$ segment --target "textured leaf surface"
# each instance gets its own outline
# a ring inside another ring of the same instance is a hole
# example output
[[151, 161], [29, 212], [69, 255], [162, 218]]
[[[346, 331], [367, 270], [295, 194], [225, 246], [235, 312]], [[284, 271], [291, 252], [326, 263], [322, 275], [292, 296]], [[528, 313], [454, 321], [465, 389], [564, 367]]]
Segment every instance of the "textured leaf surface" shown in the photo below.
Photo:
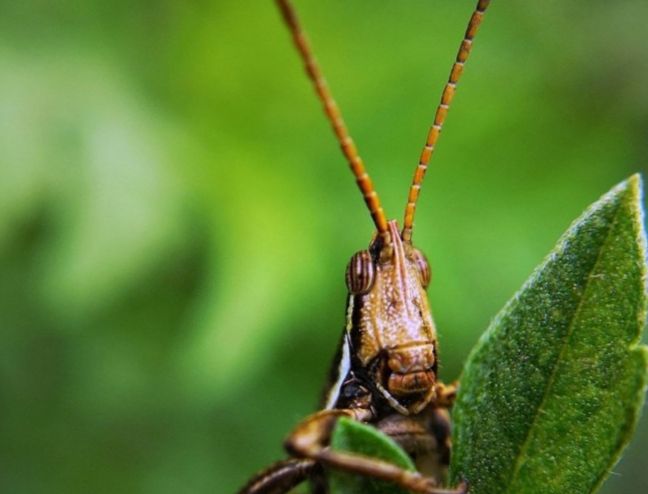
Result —
[[[414, 470], [414, 466], [411, 460], [403, 450], [390, 438], [373, 427], [342, 417], [338, 422], [332, 435], [331, 444], [333, 449], [355, 452], [363, 455], [388, 461], [409, 470]], [[407, 491], [400, 488], [391, 483], [362, 477], [341, 472], [332, 469], [329, 473], [329, 481], [332, 494], [407, 494]]]
[[638, 345], [646, 316], [646, 257], [641, 208], [641, 184], [639, 176], [634, 176], [616, 187], [588, 209], [569, 229], [549, 256], [516, 296], [500, 312], [471, 354], [464, 370], [460, 391], [454, 411], [454, 448], [451, 475], [455, 481], [464, 478], [469, 481], [471, 494], [495, 493], [500, 494], [589, 493], [595, 491], [613, 467], [635, 426], [645, 393], [648, 361], [646, 348]]

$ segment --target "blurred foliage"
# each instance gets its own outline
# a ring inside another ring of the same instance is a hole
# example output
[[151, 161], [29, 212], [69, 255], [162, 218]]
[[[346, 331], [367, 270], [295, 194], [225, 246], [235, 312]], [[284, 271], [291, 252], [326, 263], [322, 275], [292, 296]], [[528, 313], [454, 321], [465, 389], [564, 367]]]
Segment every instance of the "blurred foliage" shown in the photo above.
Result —
[[[232, 492], [256, 469], [281, 456], [280, 439], [300, 417], [314, 409], [343, 322], [345, 298], [343, 275], [347, 258], [371, 239], [371, 223], [271, 1], [109, 2], [35, 1], [0, 2], [0, 491], [13, 493], [72, 492]], [[578, 213], [614, 183], [648, 167], [648, 53], [644, 39], [648, 5], [644, 0], [493, 1], [462, 81], [422, 195], [414, 238], [432, 261], [435, 276], [429, 294], [441, 336], [444, 377], [454, 379], [479, 334]], [[309, 0], [297, 4], [331, 85], [390, 215], [400, 217], [409, 181], [473, 1], [335, 2], [325, 5]], [[648, 422], [644, 417], [639, 434], [606, 486], [606, 492], [642, 492], [648, 488], [645, 464]]]

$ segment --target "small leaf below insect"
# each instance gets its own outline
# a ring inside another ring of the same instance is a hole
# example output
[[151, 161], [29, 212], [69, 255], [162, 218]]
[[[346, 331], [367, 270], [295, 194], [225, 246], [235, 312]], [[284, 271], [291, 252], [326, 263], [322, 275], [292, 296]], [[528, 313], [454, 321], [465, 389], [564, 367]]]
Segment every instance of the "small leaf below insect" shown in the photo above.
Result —
[[450, 475], [454, 480], [467, 479], [471, 494], [584, 494], [596, 491], [608, 474], [631, 436], [643, 402], [647, 383], [648, 351], [638, 343], [646, 320], [646, 255], [641, 204], [641, 181], [637, 174], [616, 187], [594, 204], [571, 226], [545, 261], [497, 316], [472, 353], [465, 367], [454, 412], [454, 448]]
[[[340, 418], [334, 430], [331, 439], [331, 449], [357, 453], [362, 455], [387, 461], [408, 470], [414, 470], [415, 468], [409, 456], [390, 438], [371, 426], [350, 419]], [[331, 494], [408, 494], [408, 491], [388, 482], [363, 477], [331, 469], [328, 476]]]

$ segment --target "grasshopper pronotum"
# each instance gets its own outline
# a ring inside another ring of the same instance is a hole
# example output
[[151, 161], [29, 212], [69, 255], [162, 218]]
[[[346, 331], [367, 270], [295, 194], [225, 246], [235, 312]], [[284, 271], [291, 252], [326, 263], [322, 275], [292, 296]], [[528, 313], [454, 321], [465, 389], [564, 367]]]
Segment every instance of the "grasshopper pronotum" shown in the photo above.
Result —
[[[378, 196], [313, 55], [310, 46], [289, 0], [276, 0], [292, 37], [366, 203], [377, 231], [368, 248], [353, 255], [346, 270], [346, 282], [349, 293], [346, 325], [321, 410], [303, 420], [285, 441], [286, 449], [294, 458], [276, 463], [250, 480], [239, 494], [282, 494], [303, 481], [311, 478], [315, 494], [326, 494], [327, 488], [321, 469], [323, 465], [393, 482], [413, 492], [432, 494], [459, 494], [468, 491], [464, 483], [451, 490], [439, 486], [448, 464], [450, 451], [450, 433], [448, 409], [452, 404], [456, 390], [454, 385], [447, 386], [437, 380], [437, 344], [436, 331], [428, 304], [426, 290], [430, 280], [430, 270], [426, 257], [412, 245], [413, 224], [416, 205], [422, 183], [475, 35], [490, 1], [479, 0], [471, 18], [446, 84], [409, 190], [402, 231], [395, 220], [387, 221]], [[414, 458], [422, 473], [407, 471], [383, 461], [355, 454], [333, 451], [327, 447], [332, 429], [337, 419], [344, 416], [372, 424], [393, 438]]]

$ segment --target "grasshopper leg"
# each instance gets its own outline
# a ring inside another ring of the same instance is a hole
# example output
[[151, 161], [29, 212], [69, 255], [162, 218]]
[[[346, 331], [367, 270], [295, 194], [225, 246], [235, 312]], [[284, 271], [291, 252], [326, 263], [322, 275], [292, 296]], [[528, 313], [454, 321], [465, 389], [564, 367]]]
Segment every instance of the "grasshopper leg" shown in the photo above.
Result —
[[276, 463], [259, 473], [248, 482], [237, 494], [284, 494], [311, 476], [315, 470], [319, 468], [317, 464], [314, 460], [304, 459], [289, 459]]
[[436, 387], [436, 393], [435, 406], [443, 408], [451, 408], [455, 401], [459, 385], [458, 381], [455, 381], [449, 384], [445, 384], [441, 382], [437, 382]]
[[387, 462], [357, 454], [330, 450], [328, 446], [333, 428], [337, 420], [341, 417], [348, 417], [365, 422], [371, 419], [373, 415], [369, 409], [332, 409], [321, 411], [310, 416], [300, 423], [285, 442], [286, 449], [293, 455], [314, 460], [319, 463], [353, 473], [392, 482], [406, 489], [419, 494], [463, 494], [467, 492], [466, 484], [461, 484], [457, 489], [448, 489], [440, 488], [435, 480], [424, 476], [417, 472], [409, 471]]

